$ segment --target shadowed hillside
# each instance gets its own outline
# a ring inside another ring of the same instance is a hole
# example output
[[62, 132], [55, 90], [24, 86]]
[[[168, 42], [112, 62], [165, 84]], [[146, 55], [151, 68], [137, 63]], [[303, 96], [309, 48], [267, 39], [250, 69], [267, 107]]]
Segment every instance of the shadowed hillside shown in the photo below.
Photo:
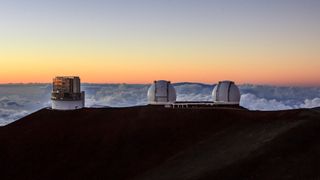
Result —
[[0, 128], [0, 180], [15, 179], [28, 179], [37, 180], [50, 179], [54, 180], [75, 179], [110, 179], [114, 180], [131, 179], [160, 180], [175, 179], [205, 180], [218, 179], [301, 179], [320, 178], [320, 146], [318, 142], [320, 137], [320, 109], [305, 109], [285, 111], [269, 112], [248, 111], [243, 109], [226, 109], [222, 108], [210, 109], [203, 108], [195, 109], [170, 109], [153, 106], [141, 106], [143, 107], [120, 108], [86, 109], [71, 111], [55, 111], [44, 109], [6, 126]]

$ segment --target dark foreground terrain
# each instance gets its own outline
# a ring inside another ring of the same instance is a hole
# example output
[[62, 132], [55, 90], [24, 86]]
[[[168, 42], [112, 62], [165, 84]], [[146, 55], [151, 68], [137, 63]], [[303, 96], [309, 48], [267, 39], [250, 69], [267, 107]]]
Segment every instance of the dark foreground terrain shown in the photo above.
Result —
[[113, 180], [133, 179], [140, 180], [201, 180], [224, 179], [320, 179], [320, 109], [307, 109], [272, 112], [255, 112], [239, 109], [226, 109], [222, 108], [212, 109], [168, 109], [160, 107], [143, 107], [92, 109], [85, 109], [73, 111], [55, 111], [44, 109], [4, 127], [0, 127], [0, 180], [14, 179], [49, 180], [74, 180], [83, 179], [94, 180], [98, 179]]

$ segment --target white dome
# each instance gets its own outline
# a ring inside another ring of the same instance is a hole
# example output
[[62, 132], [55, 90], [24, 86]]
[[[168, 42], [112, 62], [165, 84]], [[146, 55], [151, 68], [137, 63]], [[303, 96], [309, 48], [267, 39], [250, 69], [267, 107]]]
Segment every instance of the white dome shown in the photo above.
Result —
[[239, 89], [235, 84], [234, 82], [230, 81], [220, 81], [215, 87], [213, 90], [212, 95], [214, 103], [221, 104], [234, 104], [239, 105], [240, 101], [240, 93]]
[[171, 81], [160, 80], [158, 81], [154, 81], [154, 82], [150, 87], [148, 90], [148, 103], [151, 104], [163, 104], [172, 103], [176, 101], [176, 92], [173, 86], [170, 82]]

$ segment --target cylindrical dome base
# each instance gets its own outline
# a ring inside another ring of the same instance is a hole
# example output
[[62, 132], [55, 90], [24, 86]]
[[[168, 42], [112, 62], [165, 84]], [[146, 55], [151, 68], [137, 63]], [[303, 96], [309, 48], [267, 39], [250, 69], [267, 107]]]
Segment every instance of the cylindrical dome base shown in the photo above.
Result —
[[80, 109], [84, 107], [84, 100], [70, 101], [56, 100], [52, 100], [52, 109], [59, 110], [71, 110]]

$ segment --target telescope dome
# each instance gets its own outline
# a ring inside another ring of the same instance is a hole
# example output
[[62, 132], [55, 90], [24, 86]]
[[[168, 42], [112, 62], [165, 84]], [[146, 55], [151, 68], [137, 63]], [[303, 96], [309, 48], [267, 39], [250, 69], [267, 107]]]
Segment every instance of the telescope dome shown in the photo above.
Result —
[[150, 87], [148, 90], [148, 104], [163, 104], [174, 103], [176, 100], [176, 93], [175, 89], [171, 83], [170, 81], [160, 80], [156, 81], [154, 81], [154, 82]]
[[240, 101], [240, 93], [239, 89], [236, 84], [232, 81], [220, 81], [215, 87], [213, 90], [212, 95], [214, 103], [221, 104], [239, 105]]

